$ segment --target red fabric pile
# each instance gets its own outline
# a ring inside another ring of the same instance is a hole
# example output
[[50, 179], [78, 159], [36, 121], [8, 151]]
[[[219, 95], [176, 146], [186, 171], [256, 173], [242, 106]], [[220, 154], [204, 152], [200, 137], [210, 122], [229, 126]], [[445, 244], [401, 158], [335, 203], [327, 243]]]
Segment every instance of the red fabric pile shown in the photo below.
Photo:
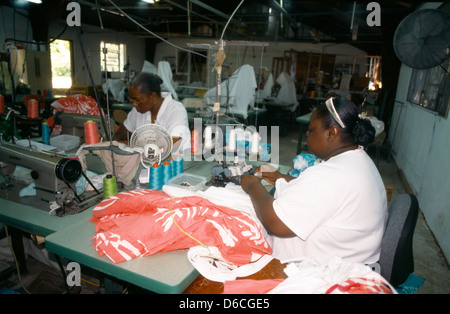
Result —
[[266, 254], [271, 254], [272, 250], [262, 234], [260, 228], [248, 214], [222, 206], [218, 206], [203, 198], [196, 196], [172, 198], [160, 191], [152, 190], [134, 190], [120, 193], [106, 199], [99, 203], [94, 210], [91, 221], [96, 223], [96, 233], [93, 244], [99, 254], [108, 256], [113, 262], [117, 263], [140, 256], [148, 256], [156, 253], [188, 248], [202, 244], [217, 247], [224, 259], [238, 266], [242, 266], [251, 262], [253, 257]]

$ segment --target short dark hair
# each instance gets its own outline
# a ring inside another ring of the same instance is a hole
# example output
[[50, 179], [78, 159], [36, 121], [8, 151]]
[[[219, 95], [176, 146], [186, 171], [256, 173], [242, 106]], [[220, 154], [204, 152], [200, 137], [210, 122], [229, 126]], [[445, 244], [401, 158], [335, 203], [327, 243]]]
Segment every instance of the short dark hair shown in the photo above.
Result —
[[129, 86], [133, 86], [137, 87], [140, 92], [145, 94], [149, 96], [154, 92], [159, 96], [161, 96], [161, 85], [163, 81], [158, 75], [150, 73], [145, 72], [141, 72], [132, 79]]
[[325, 102], [321, 103], [316, 109], [316, 113], [318, 117], [322, 118], [322, 124], [324, 128], [328, 128], [334, 125], [340, 129], [341, 137], [343, 141], [357, 144], [365, 147], [375, 140], [375, 130], [371, 122], [367, 119], [363, 119], [359, 116], [361, 112], [357, 105], [351, 101], [343, 98], [339, 99], [332, 97], [334, 106], [345, 127], [346, 128], [341, 128], [335, 120], [327, 108]]

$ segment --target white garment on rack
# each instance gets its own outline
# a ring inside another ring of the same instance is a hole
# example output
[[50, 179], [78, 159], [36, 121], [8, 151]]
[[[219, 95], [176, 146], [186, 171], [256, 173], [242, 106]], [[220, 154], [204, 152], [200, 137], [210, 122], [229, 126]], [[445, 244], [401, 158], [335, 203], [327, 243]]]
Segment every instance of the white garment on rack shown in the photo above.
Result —
[[[227, 105], [227, 98], [228, 100], [228, 105], [231, 105], [230, 109], [230, 113], [240, 114], [245, 118], [247, 118], [249, 104], [252, 108], [255, 100], [257, 85], [253, 66], [246, 64], [237, 69], [229, 78], [221, 83], [220, 87], [221, 105]], [[216, 96], [217, 86], [208, 90], [204, 95], [204, 99], [207, 104], [211, 104], [210, 98], [216, 101]]]
[[172, 80], [173, 76], [171, 67], [169, 62], [165, 61], [160, 61], [158, 64], [157, 74], [163, 81], [161, 88], [162, 90], [167, 91], [171, 93], [173, 99], [178, 100], [178, 96], [173, 85], [173, 81]]
[[266, 81], [263, 89], [257, 91], [257, 98], [261, 100], [271, 97], [272, 93], [272, 89], [274, 84], [273, 75], [270, 73]]
[[155, 74], [157, 74], [157, 68], [151, 63], [147, 61], [144, 61], [143, 68], [142, 67], [142, 72], [150, 73]]
[[295, 111], [295, 110], [299, 104], [297, 100], [296, 90], [294, 81], [286, 72], [282, 72], [278, 77], [276, 81], [281, 87], [275, 100], [277, 102], [289, 104], [292, 104], [291, 111]]

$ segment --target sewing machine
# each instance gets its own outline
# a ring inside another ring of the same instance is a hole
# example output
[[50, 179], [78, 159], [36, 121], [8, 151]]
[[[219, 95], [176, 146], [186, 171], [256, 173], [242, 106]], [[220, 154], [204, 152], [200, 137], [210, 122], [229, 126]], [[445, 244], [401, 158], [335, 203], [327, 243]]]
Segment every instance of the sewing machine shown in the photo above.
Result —
[[[31, 178], [34, 180], [38, 202], [42, 201], [47, 204], [46, 208], [49, 209], [49, 203], [53, 201], [65, 211], [66, 206], [68, 208], [75, 203], [81, 203], [82, 199], [77, 195], [75, 184], [83, 173], [81, 165], [79, 161], [75, 159], [70, 159], [63, 155], [49, 152], [32, 150], [29, 148], [7, 143], [0, 143], [0, 163], [2, 175], [6, 177], [10, 176], [18, 165], [31, 170]], [[3, 189], [7, 190], [12, 189], [15, 184], [4, 184]], [[77, 211], [81, 210], [77, 206]]]
[[[105, 142], [108, 138], [106, 136], [105, 130], [103, 127], [102, 120], [100, 116], [96, 116], [84, 114], [71, 113], [67, 112], [59, 111], [55, 113], [55, 123], [61, 125], [62, 129], [61, 133], [80, 137], [80, 143], [85, 144], [84, 124], [90, 120], [96, 123], [98, 131], [99, 136], [104, 138], [103, 139]], [[114, 135], [115, 127], [115, 122], [113, 118], [110, 118], [110, 126], [109, 128], [107, 116], [105, 119], [105, 123], [107, 123], [106, 129], [110, 129], [111, 135], [111, 139]]]

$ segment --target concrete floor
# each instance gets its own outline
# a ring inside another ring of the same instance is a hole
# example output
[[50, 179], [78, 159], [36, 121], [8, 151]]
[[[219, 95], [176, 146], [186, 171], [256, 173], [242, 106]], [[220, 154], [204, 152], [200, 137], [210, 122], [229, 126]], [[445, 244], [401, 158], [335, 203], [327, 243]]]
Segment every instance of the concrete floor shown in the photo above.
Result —
[[[446, 260], [427, 225], [422, 213], [420, 212], [413, 240], [414, 244], [415, 274], [425, 280], [421, 287], [416, 291], [416, 294], [445, 294], [450, 293], [450, 270]], [[29, 257], [27, 263], [28, 269], [28, 273], [21, 276], [24, 284], [35, 291], [46, 291], [49, 293], [64, 293], [64, 287], [61, 278], [61, 274], [57, 268], [53, 267], [49, 267]], [[399, 194], [408, 192], [408, 188], [403, 182], [397, 166], [393, 160], [387, 161], [389, 152], [390, 151], [384, 150], [381, 157], [379, 168], [386, 187], [392, 187], [392, 200]], [[280, 138], [280, 164], [288, 165], [292, 165], [292, 160], [296, 153], [298, 132], [294, 126], [287, 134]], [[76, 293], [99, 293], [98, 280], [93, 277], [84, 277], [87, 279], [82, 282], [81, 291], [76, 291]], [[12, 265], [9, 249], [5, 243], [5, 239], [0, 241], [0, 262], [7, 262]], [[15, 274], [9, 278], [9, 287], [19, 289], [20, 285]], [[374, 155], [374, 151], [369, 150], [370, 156]], [[0, 288], [3, 287], [0, 279]]]

